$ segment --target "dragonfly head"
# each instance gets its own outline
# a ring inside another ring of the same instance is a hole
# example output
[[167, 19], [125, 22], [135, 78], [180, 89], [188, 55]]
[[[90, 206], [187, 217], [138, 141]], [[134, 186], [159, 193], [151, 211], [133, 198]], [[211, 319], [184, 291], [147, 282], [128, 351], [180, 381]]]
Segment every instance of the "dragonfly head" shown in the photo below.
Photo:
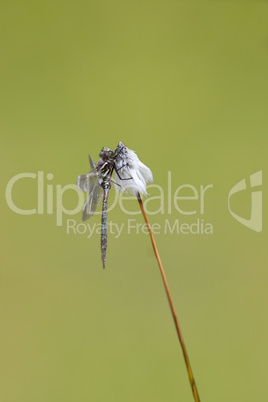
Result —
[[103, 147], [99, 155], [99, 157], [103, 158], [104, 159], [108, 159], [112, 157], [114, 153], [112, 149], [111, 151], [111, 149], [107, 147]]

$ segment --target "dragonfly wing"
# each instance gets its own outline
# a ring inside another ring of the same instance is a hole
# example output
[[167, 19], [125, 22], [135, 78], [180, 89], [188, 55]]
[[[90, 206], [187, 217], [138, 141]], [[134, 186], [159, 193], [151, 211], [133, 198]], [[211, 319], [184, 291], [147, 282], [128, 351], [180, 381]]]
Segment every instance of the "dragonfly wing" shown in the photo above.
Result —
[[89, 153], [89, 160], [91, 168], [94, 169], [96, 168], [96, 165], [93, 159]]
[[77, 182], [77, 186], [80, 191], [86, 192], [90, 193], [93, 189], [96, 182], [99, 176], [97, 171], [92, 169], [91, 171], [86, 174], [78, 176]]
[[84, 205], [82, 215], [82, 220], [84, 221], [88, 219], [94, 215], [96, 209], [103, 197], [103, 190], [101, 186], [100, 187], [99, 182], [100, 181], [96, 180], [91, 192], [90, 192], [87, 200], [85, 204]]

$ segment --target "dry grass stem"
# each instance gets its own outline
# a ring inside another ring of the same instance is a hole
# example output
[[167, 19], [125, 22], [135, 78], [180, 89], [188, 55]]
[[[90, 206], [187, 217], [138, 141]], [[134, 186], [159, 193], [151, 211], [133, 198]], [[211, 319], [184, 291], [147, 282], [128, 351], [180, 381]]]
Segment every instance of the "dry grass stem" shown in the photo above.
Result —
[[165, 288], [173, 318], [176, 329], [183, 354], [187, 370], [191, 387], [193, 394], [195, 402], [200, 402], [200, 400], [197, 389], [190, 363], [186, 350], [181, 331], [176, 314], [173, 302], [171, 296], [167, 281], [165, 274], [157, 248], [153, 235], [146, 213], [143, 206], [142, 200], [138, 192], [137, 198], [144, 218], [148, 229], [152, 244], [154, 251], [159, 267]]

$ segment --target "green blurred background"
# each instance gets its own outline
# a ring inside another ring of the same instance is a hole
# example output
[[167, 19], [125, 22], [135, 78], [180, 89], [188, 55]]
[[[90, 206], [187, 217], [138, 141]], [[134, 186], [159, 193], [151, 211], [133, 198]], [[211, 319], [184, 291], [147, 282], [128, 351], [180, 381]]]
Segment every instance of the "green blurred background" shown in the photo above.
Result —
[[[87, 1], [69, 2], [57, 0], [44, 2], [11, 0], [1, 3], [1, 91], [0, 95], [1, 169], [1, 402], [144, 401], [193, 401], [181, 352], [155, 258], [147, 234], [124, 231], [118, 238], [109, 233], [106, 270], [102, 269], [100, 255], [100, 236], [67, 234], [66, 225], [69, 217], [81, 223], [81, 213], [63, 217], [63, 226], [56, 226], [56, 214], [18, 215], [11, 211], [5, 201], [5, 187], [14, 175], [23, 172], [53, 174], [53, 180], [45, 180], [45, 198], [47, 184], [64, 186], [76, 182], [77, 176], [89, 170], [88, 153], [96, 160], [103, 145], [114, 148], [119, 140], [137, 152], [141, 160], [152, 169], [155, 181], [167, 193], [167, 173], [172, 171], [172, 195], [181, 184], [202, 185], [214, 184], [206, 194], [204, 215], [200, 215], [196, 201], [184, 201], [183, 208], [187, 211], [197, 207], [197, 215], [185, 216], [172, 209], [172, 214], [168, 214], [166, 197], [164, 213], [149, 216], [150, 221], [163, 226], [166, 219], [190, 223], [202, 218], [213, 225], [214, 235], [157, 234], [156, 238], [185, 340], [201, 399], [205, 401], [267, 401], [267, 218], [267, 192], [263, 194], [263, 232], [257, 233], [238, 223], [228, 212], [227, 195], [234, 184], [258, 170], [263, 170], [263, 185], [267, 185], [267, 135], [268, 1]], [[35, 208], [37, 204], [37, 185], [35, 180], [25, 179], [14, 185], [13, 199], [20, 208]], [[233, 198], [232, 209], [248, 219], [250, 214], [250, 189]], [[127, 224], [129, 217], [143, 223], [141, 215], [129, 216], [117, 206], [109, 214], [110, 221]], [[70, 190], [64, 194], [64, 208], [75, 208], [78, 196]], [[132, 200], [128, 202], [136, 212], [139, 208]], [[98, 214], [89, 224], [100, 223]], [[159, 204], [154, 200], [149, 207], [156, 209]], [[151, 188], [151, 197], [158, 194], [155, 188]]]

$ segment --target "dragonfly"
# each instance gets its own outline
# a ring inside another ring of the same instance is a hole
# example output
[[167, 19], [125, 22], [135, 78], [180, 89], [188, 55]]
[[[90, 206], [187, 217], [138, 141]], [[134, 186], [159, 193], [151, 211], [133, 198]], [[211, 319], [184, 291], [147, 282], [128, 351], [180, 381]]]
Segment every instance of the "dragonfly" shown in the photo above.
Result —
[[[111, 185], [113, 183], [121, 187], [120, 184], [120, 180], [128, 180], [133, 178], [121, 178], [119, 172], [120, 168], [118, 169], [116, 165], [116, 158], [123, 148], [116, 148], [115, 151], [107, 147], [103, 147], [99, 155], [100, 158], [96, 165], [90, 154], [89, 159], [91, 170], [87, 173], [79, 176], [77, 180], [77, 186], [79, 190], [88, 193], [88, 197], [83, 207], [82, 216], [82, 220], [85, 221], [93, 216], [101, 200], [103, 200], [102, 206], [101, 229], [101, 252], [103, 268], [105, 268], [106, 255], [107, 249], [108, 217], [108, 196]], [[114, 170], [119, 178], [119, 183], [112, 181], [112, 177]]]

